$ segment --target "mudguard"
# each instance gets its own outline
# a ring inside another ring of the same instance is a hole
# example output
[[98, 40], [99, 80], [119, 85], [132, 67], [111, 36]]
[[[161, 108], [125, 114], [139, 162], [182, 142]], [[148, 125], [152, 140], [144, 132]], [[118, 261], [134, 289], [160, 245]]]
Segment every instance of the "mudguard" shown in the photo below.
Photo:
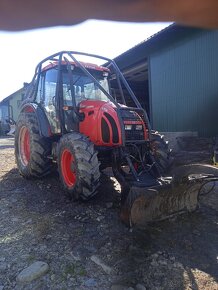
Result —
[[52, 136], [51, 129], [49, 122], [44, 111], [40, 107], [38, 104], [34, 103], [27, 103], [29, 104], [24, 104], [21, 110], [21, 113], [35, 113], [38, 121], [40, 133], [41, 136], [46, 137], [50, 137]]

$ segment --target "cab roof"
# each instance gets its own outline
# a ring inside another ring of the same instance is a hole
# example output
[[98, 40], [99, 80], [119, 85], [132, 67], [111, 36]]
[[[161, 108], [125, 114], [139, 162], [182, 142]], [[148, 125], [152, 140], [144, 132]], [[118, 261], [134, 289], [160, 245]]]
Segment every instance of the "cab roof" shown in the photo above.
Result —
[[[101, 66], [99, 66], [95, 64], [83, 62], [80, 61], [79, 63], [87, 69], [92, 70], [100, 71], [105, 72], [110, 72], [110, 71], [107, 67]], [[51, 61], [49, 64], [42, 68], [42, 71], [45, 71], [55, 67], [57, 67], [59, 62], [57, 61]], [[70, 62], [70, 64], [76, 67], [79, 67], [77, 63], [73, 62]], [[67, 65], [68, 63], [69, 62], [63, 61], [61, 61], [61, 65]]]

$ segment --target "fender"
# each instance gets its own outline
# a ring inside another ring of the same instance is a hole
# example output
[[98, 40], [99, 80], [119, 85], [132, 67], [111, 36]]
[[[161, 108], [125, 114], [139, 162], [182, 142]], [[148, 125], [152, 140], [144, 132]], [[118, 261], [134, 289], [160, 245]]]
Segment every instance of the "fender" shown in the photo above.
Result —
[[46, 137], [51, 137], [52, 135], [51, 128], [45, 113], [40, 107], [38, 104], [34, 103], [27, 103], [23, 105], [21, 109], [21, 114], [22, 112], [27, 113], [35, 113], [36, 115], [39, 126], [39, 131], [41, 136]]

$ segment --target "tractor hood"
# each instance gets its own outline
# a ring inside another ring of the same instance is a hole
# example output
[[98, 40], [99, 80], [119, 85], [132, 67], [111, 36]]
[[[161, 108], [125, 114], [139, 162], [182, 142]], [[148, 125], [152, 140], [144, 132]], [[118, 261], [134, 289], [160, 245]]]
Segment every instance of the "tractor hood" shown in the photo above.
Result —
[[111, 102], [107, 102], [98, 100], [85, 100], [80, 103], [80, 111], [84, 116], [84, 120], [80, 124], [80, 132], [85, 135], [89, 137], [89, 138], [95, 145], [100, 146], [118, 146], [122, 145], [120, 123], [117, 114], [116, 110], [116, 106]]

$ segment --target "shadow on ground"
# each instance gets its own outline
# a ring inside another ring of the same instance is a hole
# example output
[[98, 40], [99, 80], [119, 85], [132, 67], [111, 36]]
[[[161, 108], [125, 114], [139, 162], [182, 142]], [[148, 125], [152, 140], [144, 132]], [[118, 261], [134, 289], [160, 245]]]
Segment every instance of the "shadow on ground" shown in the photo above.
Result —
[[[17, 169], [13, 169], [2, 177], [0, 184], [0, 200], [7, 209], [1, 216], [1, 224], [6, 226], [0, 236], [6, 236], [14, 232], [21, 232], [19, 240], [10, 243], [10, 255], [18, 256], [19, 262], [19, 248], [21, 253], [28, 251], [38, 258], [47, 259], [53, 272], [62, 271], [59, 265], [59, 255], [66, 256], [66, 262], [70, 253], [77, 255], [80, 262], [88, 274], [99, 280], [105, 279], [105, 273], [99, 268], [93, 273], [93, 263], [89, 258], [94, 254], [99, 256], [109, 265], [113, 268], [114, 274], [110, 280], [106, 279], [107, 286], [114, 283], [121, 283], [128, 286], [133, 286], [139, 282], [143, 283], [148, 289], [188, 289], [188, 284], [194, 289], [209, 289], [207, 283], [209, 276], [217, 283], [218, 279], [217, 259], [218, 255], [218, 216], [216, 210], [206, 206], [195, 213], [181, 216], [171, 220], [150, 225], [145, 229], [135, 229], [131, 231], [123, 225], [119, 219], [119, 193], [115, 188], [118, 184], [109, 176], [103, 175], [99, 194], [89, 202], [71, 202], [63, 191], [56, 173], [43, 179], [36, 179], [26, 180], [20, 176]], [[13, 280], [16, 275], [15, 265], [20, 266], [15, 258], [14, 263], [14, 271], [10, 274], [6, 274], [6, 278]], [[1, 253], [6, 253], [8, 245], [0, 242]], [[44, 245], [48, 251], [47, 256], [38, 250]], [[20, 221], [16, 226], [12, 221], [12, 219]]]

